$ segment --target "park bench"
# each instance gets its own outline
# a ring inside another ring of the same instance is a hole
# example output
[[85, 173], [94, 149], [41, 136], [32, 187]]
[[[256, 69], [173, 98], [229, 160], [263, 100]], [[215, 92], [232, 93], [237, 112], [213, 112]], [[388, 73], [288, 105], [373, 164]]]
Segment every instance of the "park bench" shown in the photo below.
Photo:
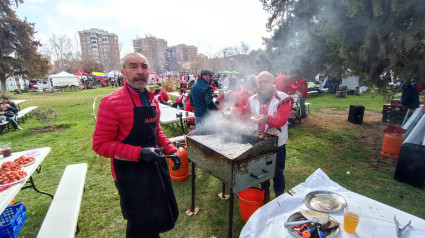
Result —
[[79, 228], [77, 223], [82, 199], [87, 168], [87, 164], [85, 163], [68, 165], [65, 170], [48, 211], [38, 234], [37, 238], [46, 238], [59, 237], [63, 238], [70, 237], [74, 237], [75, 233], [79, 231]]
[[[26, 119], [29, 114], [31, 116], [30, 112], [39, 107], [35, 106], [30, 106], [18, 112], [18, 117], [17, 115], [18, 121], [18, 123], [20, 119], [23, 123], [25, 123], [24, 118]], [[9, 129], [9, 125], [11, 125], [7, 122], [9, 121], [5, 121], [0, 123], [0, 135], [7, 129]]]
[[28, 115], [32, 116], [31, 115], [31, 111], [32, 111], [37, 108], [39, 107], [35, 106], [32, 106], [28, 107], [18, 112], [18, 123], [20, 118], [22, 122], [25, 123], [24, 117], [26, 120]]
[[0, 125], [0, 135], [2, 135], [5, 130], [8, 129], [8, 121], [3, 121], [5, 122], [1, 122]]

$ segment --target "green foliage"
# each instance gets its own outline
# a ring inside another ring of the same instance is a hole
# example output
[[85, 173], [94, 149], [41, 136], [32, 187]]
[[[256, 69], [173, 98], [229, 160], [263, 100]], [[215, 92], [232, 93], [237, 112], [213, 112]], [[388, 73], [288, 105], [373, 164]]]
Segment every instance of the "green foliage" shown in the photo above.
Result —
[[388, 86], [388, 81], [383, 82], [379, 75], [385, 70], [393, 70], [397, 79], [405, 81], [412, 79], [423, 81], [425, 58], [424, 26], [425, 22], [425, 5], [419, 4], [413, 0], [390, 0], [386, 1], [376, 0], [345, 1], [333, 0], [289, 0], [285, 1], [265, 0], [259, 0], [263, 3], [264, 9], [271, 14], [268, 23], [268, 29], [273, 32], [273, 36], [266, 40], [267, 49], [270, 54], [278, 55], [280, 68], [274, 71], [286, 71], [296, 76], [303, 76], [311, 79], [319, 72], [342, 78], [350, 68], [352, 74], [366, 76], [370, 84], [381, 88]]
[[44, 123], [48, 125], [49, 127], [53, 128], [55, 127], [58, 115], [54, 108], [48, 108], [42, 109], [36, 108], [38, 109], [33, 110], [32, 114], [34, 115], [35, 119], [42, 123]]
[[38, 78], [43, 77], [49, 71], [50, 67], [48, 60], [40, 55], [36, 49], [40, 46], [39, 42], [34, 40], [34, 24], [30, 23], [25, 19], [21, 20], [16, 16], [15, 11], [11, 8], [14, 2], [17, 8], [19, 3], [23, 4], [23, 0], [17, 0], [13, 1], [9, 0], [0, 0], [0, 80], [2, 88], [2, 94], [7, 96], [6, 84], [6, 80], [9, 76], [20, 75], [30, 76], [34, 78]]

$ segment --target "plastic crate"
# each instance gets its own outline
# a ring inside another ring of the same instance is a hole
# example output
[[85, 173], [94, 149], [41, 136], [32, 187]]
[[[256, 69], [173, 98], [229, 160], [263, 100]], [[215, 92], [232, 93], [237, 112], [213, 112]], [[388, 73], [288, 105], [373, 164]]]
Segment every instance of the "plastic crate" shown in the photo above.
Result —
[[17, 237], [27, 218], [26, 217], [26, 209], [23, 203], [21, 203], [16, 205], [7, 207], [4, 211], [0, 216], [0, 238], [15, 238]]

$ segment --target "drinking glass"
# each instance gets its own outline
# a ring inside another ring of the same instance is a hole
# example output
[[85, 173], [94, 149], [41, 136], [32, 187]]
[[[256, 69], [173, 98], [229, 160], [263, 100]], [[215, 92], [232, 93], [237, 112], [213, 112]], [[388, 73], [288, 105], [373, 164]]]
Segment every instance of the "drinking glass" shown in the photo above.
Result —
[[357, 214], [352, 210], [348, 208], [345, 208], [344, 211], [344, 229], [347, 233], [351, 233], [351, 234], [355, 233], [356, 228], [359, 222], [359, 215]]
[[5, 143], [1, 143], [0, 145], [0, 149], [3, 156], [3, 157], [7, 157], [11, 155], [12, 154], [10, 144], [11, 143], [7, 142]]

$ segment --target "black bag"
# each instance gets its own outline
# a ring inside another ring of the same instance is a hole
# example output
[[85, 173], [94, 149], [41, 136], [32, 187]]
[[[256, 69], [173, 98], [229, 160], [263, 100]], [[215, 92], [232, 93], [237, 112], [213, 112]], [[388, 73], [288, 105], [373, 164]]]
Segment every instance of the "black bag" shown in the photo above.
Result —
[[395, 179], [401, 182], [403, 182], [419, 188], [423, 188], [425, 184], [425, 146], [423, 145], [408, 143], [403, 143], [400, 151], [397, 165], [394, 176]]

